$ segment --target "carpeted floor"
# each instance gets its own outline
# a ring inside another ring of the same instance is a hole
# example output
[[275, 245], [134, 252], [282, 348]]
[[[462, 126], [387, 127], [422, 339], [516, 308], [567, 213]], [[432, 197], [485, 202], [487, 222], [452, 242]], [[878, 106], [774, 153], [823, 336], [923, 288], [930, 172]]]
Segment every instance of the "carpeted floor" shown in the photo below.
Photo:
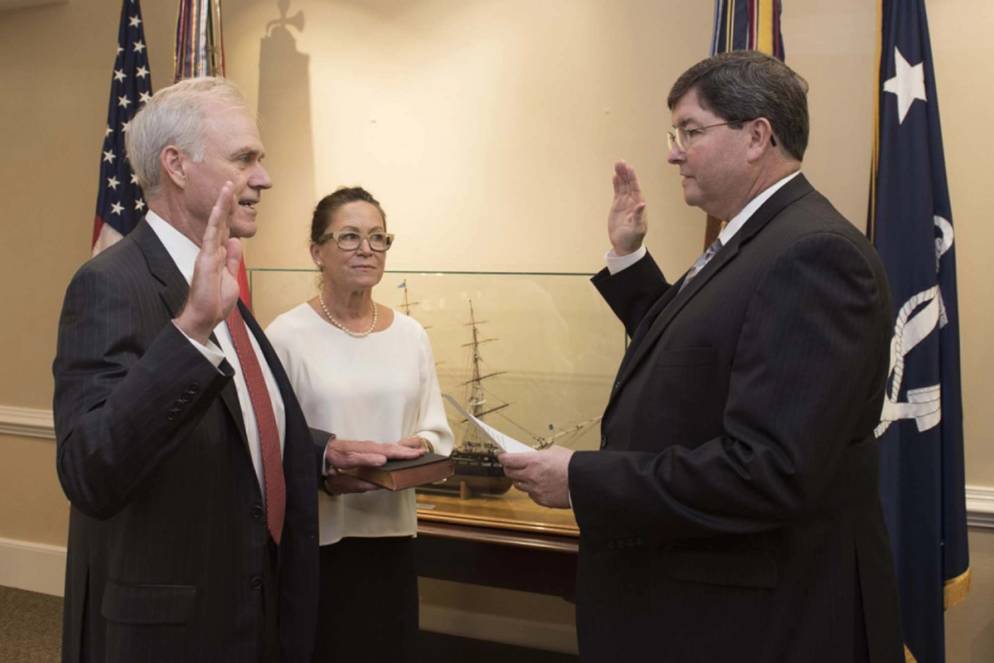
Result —
[[[0, 663], [50, 663], [59, 661], [61, 632], [62, 598], [0, 586]], [[512, 660], [516, 663], [573, 663], [579, 659], [573, 656], [461, 638], [422, 631], [419, 643], [417, 660], [435, 663], [450, 663], [470, 661], [477, 663], [505, 663]]]
[[47, 663], [59, 661], [60, 652], [62, 603], [62, 598], [15, 589], [0, 586], [0, 663]]

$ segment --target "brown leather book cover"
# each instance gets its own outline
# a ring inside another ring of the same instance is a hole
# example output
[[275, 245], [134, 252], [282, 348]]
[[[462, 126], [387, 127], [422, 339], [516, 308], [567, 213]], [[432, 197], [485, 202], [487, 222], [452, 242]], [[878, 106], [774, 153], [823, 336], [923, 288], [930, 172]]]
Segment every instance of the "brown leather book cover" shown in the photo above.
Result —
[[454, 471], [454, 462], [448, 457], [432, 453], [427, 453], [420, 457], [410, 460], [394, 460], [378, 467], [364, 467], [349, 469], [347, 473], [392, 491], [396, 491], [440, 481], [452, 475]]

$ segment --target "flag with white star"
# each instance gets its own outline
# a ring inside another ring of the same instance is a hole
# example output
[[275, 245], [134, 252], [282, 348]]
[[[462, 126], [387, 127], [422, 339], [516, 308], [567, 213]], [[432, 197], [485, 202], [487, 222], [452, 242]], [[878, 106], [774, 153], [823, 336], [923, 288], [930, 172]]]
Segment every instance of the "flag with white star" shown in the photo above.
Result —
[[970, 579], [966, 524], [955, 239], [945, 167], [935, 80], [924, 0], [883, 0], [877, 102], [877, 133], [875, 137], [868, 231], [887, 269], [894, 305], [894, 325], [884, 406], [877, 431], [881, 456], [881, 498], [893, 549], [900, 593], [902, 626], [908, 657], [918, 663], [942, 663], [945, 659], [943, 610], [966, 595]]
[[92, 241], [94, 255], [117, 241], [133, 229], [145, 215], [145, 199], [125, 155], [125, 137], [130, 121], [140, 107], [151, 97], [152, 87], [139, 0], [123, 0], [115, 59], [110, 89], [109, 107], [100, 163], [100, 175]]

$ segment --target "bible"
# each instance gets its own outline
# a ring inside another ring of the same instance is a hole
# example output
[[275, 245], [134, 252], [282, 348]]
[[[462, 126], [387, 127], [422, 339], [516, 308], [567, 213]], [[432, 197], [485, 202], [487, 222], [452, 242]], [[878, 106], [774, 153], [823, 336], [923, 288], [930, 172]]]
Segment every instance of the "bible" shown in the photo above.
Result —
[[454, 463], [449, 457], [431, 453], [427, 453], [418, 458], [409, 460], [389, 460], [384, 465], [377, 467], [360, 467], [342, 471], [358, 478], [378, 485], [392, 491], [396, 491], [440, 481], [452, 475], [454, 471]]

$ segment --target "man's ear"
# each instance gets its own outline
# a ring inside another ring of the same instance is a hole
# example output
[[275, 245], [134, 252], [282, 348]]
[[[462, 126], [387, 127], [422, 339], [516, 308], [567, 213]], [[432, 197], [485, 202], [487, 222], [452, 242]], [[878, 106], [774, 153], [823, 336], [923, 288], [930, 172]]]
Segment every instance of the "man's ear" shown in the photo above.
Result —
[[768, 119], [764, 117], [760, 117], [751, 121], [746, 127], [749, 138], [749, 148], [751, 155], [757, 158], [764, 152], [767, 147], [777, 148], [778, 142]]
[[182, 189], [186, 187], [187, 175], [185, 171], [188, 158], [184, 152], [174, 145], [167, 145], [160, 153], [160, 166], [163, 174], [171, 180], [176, 187]]

